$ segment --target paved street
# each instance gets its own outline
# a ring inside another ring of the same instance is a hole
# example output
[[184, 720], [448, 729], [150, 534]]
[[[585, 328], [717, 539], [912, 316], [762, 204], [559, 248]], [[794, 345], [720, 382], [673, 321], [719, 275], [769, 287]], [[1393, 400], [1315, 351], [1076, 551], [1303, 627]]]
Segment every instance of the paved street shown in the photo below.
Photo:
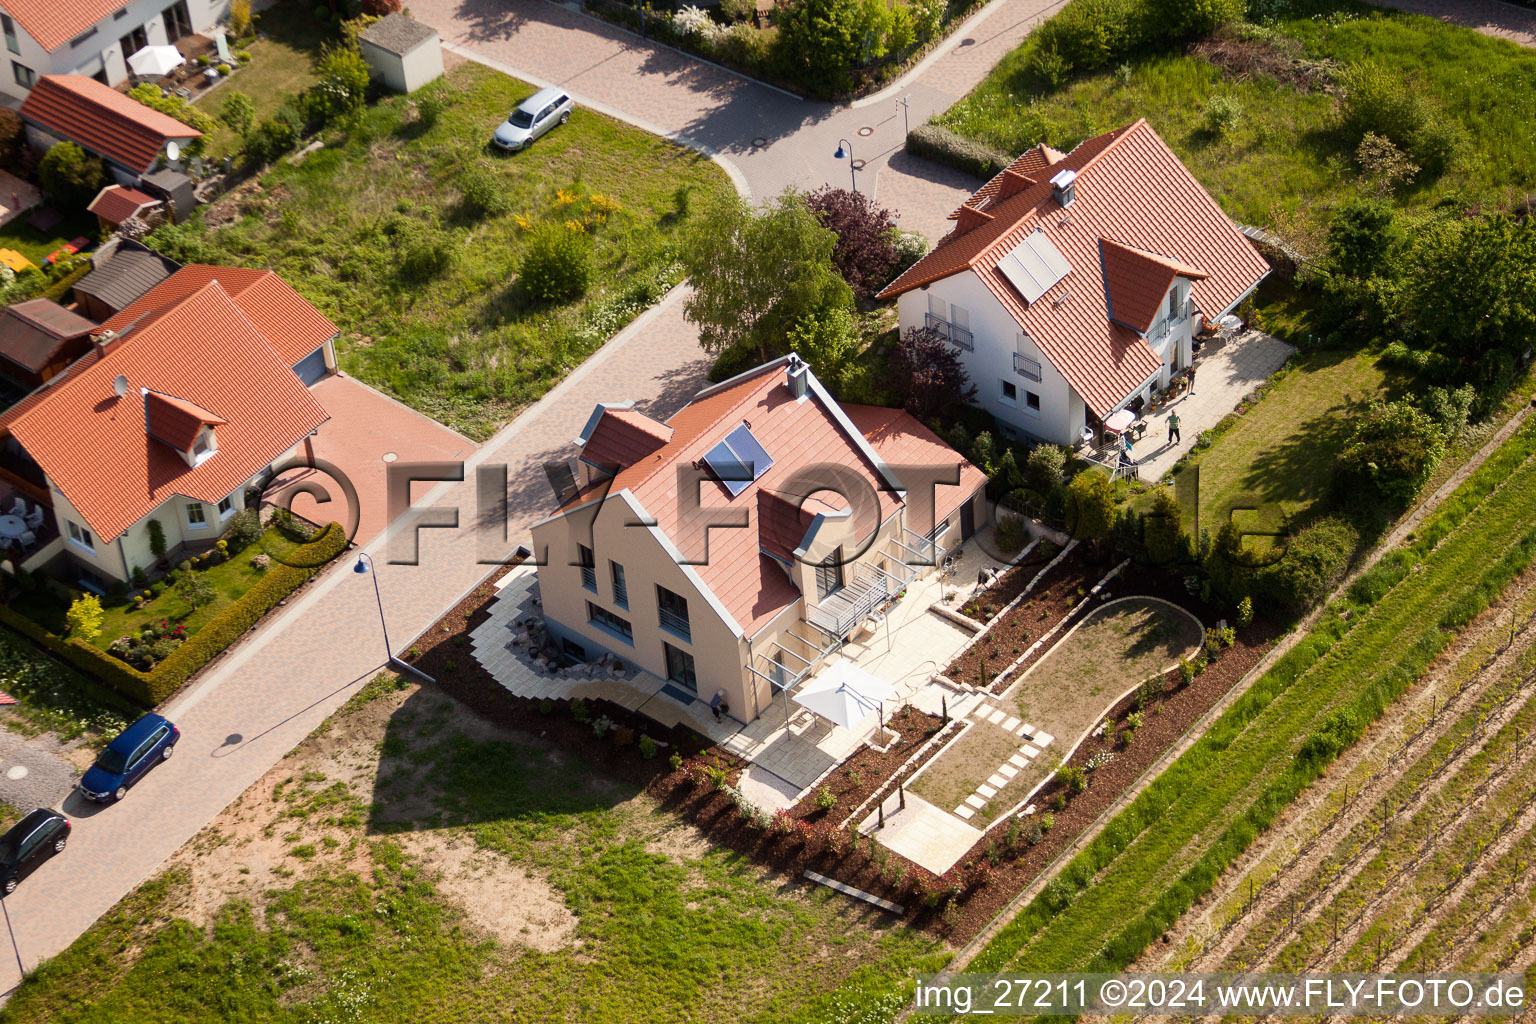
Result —
[[[567, 81], [578, 101], [717, 150], [757, 197], [772, 195], [791, 182], [802, 187], [845, 182], [849, 164], [830, 156], [843, 136], [868, 163], [858, 183], [903, 212], [902, 224], [936, 237], [972, 182], [893, 155], [904, 137], [893, 99], [910, 94], [913, 124], [965, 93], [1035, 22], [1065, 0], [996, 0], [956, 34], [953, 44], [915, 71], [910, 83], [852, 109], [804, 102], [549, 3], [532, 0], [425, 0], [412, 6], [416, 16], [438, 27], [448, 44], [535, 81]], [[22, 958], [29, 967], [59, 951], [142, 880], [377, 672], [386, 657], [371, 577], [352, 572], [349, 560], [315, 581], [165, 709], [183, 732], [176, 756], [146, 777], [122, 804], [97, 809], [71, 797], [63, 806], [76, 824], [67, 853], [44, 866], [7, 900]], [[476, 523], [475, 467], [508, 466], [510, 516], [506, 541], [497, 535], [485, 545], [503, 556], [546, 511], [551, 497], [541, 464], [567, 453], [596, 401], [634, 398], [651, 414], [666, 417], [702, 385], [708, 362], [681, 313], [682, 290], [677, 290], [468, 458], [464, 483], [418, 484], [413, 492], [419, 504], [452, 510], [465, 525]], [[421, 529], [417, 564], [390, 564], [387, 535], [369, 542], [393, 646], [403, 648], [488, 572], [477, 533], [467, 530]], [[14, 965], [0, 969], [0, 991], [16, 985]], [[408, 529], [396, 555], [412, 548]]]

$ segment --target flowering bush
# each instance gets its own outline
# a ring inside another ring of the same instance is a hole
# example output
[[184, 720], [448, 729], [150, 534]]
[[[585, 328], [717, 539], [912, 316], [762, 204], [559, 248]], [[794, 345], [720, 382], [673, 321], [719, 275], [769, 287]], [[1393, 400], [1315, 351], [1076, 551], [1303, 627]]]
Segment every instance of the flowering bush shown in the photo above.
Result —
[[163, 619], [158, 622], [149, 622], [142, 627], [138, 636], [121, 636], [108, 647], [110, 653], [145, 672], [167, 657], [186, 640], [183, 622]]

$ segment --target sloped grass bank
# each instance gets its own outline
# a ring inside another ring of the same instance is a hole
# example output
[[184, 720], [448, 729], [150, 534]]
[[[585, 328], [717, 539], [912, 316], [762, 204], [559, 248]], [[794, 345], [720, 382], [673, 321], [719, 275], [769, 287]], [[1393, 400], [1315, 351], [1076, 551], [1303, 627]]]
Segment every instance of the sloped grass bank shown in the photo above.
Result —
[[[1289, 802], [1423, 672], [1454, 630], [1470, 621], [1536, 554], [1536, 530], [1530, 510], [1536, 503], [1536, 426], [1527, 425], [1448, 499], [1411, 546], [1387, 557], [1327, 611], [1311, 634], [1271, 668], [1200, 740], [1109, 825], [975, 960], [971, 969], [1115, 969], [1125, 965], [1193, 903]], [[1147, 908], [1127, 922], [1127, 907]]]

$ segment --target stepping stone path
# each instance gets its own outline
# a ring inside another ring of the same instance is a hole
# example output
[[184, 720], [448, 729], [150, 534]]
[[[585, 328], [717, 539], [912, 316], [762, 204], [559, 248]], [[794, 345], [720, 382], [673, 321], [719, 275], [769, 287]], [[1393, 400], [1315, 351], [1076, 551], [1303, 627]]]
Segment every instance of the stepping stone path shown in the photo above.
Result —
[[997, 726], [1016, 735], [1025, 741], [1016, 753], [970, 795], [952, 813], [965, 820], [971, 819], [991, 801], [995, 796], [1042, 752], [1054, 739], [1051, 735], [988, 704], [981, 704], [971, 714], [976, 723]]

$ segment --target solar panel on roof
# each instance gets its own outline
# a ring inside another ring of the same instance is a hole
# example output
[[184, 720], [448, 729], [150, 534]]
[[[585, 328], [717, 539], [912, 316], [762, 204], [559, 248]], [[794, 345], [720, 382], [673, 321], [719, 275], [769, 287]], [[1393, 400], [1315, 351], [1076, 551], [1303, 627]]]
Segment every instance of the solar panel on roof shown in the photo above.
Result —
[[1017, 289], [1028, 303], [1032, 303], [1067, 275], [1071, 269], [1070, 264], [1042, 231], [1036, 230], [999, 261], [998, 268]]
[[731, 432], [726, 439], [716, 444], [704, 457], [706, 463], [733, 497], [738, 495], [751, 483], [762, 476], [773, 464], [773, 460], [766, 452], [747, 426], [743, 424]]
[[726, 437], [726, 442], [741, 460], [752, 469], [754, 479], [759, 478], [773, 465], [773, 460], [756, 439], [747, 425], [743, 424], [735, 429]]
[[753, 479], [753, 471], [738, 458], [725, 441], [721, 441], [705, 455], [705, 461], [718, 478], [727, 488], [733, 497], [739, 495]]

